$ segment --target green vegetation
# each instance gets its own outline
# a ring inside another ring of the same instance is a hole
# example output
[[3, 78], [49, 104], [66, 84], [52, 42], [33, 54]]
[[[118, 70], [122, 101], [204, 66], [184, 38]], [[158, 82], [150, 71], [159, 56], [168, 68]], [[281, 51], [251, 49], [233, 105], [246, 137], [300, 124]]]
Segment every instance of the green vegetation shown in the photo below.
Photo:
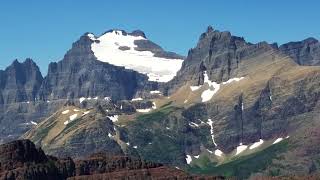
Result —
[[38, 132], [35, 133], [32, 138], [32, 141], [37, 142], [38, 142], [44, 139], [48, 134], [51, 129], [55, 126], [57, 122], [54, 122], [48, 126], [45, 126], [45, 128], [40, 128], [39, 127]]
[[[271, 146], [261, 151], [254, 153], [250, 155], [237, 158], [230, 162], [216, 166], [216, 163], [208, 163], [204, 159], [203, 163], [207, 166], [202, 166], [196, 165], [189, 168], [188, 169], [189, 172], [196, 174], [222, 175], [227, 177], [231, 177], [235, 176], [242, 179], [249, 178], [250, 174], [258, 172], [262, 170], [266, 169], [266, 167], [272, 163], [272, 159], [276, 159], [278, 154], [286, 151], [288, 147], [288, 141], [284, 141], [282, 142]], [[277, 175], [275, 171], [273, 175]]]
[[139, 147], [144, 147], [142, 148], [138, 148], [137, 150], [140, 156], [144, 159], [149, 161], [166, 163], [169, 164], [176, 164], [184, 159], [184, 153], [181, 146], [183, 146], [183, 134], [180, 134], [174, 129], [179, 127], [168, 129], [166, 128], [170, 126], [169, 124], [177, 120], [176, 116], [179, 116], [180, 110], [178, 107], [171, 106], [169, 104], [151, 113], [141, 115], [137, 117], [136, 121], [133, 121], [127, 126], [128, 136], [130, 143]]
[[139, 121], [143, 121], [145, 123], [147, 121], [149, 122], [162, 120], [166, 118], [170, 113], [174, 112], [179, 109], [179, 108], [167, 105], [154, 112], [147, 114], [141, 115], [137, 117], [137, 121], [135, 122], [139, 123]]

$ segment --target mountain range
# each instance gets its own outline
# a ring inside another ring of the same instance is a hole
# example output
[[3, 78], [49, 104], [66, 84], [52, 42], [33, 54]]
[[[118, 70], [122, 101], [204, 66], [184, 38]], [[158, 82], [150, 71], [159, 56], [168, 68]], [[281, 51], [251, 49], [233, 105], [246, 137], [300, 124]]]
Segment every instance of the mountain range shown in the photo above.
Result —
[[320, 166], [318, 129], [320, 128], [320, 42], [312, 37], [298, 42], [290, 42], [279, 46], [265, 42], [251, 43], [226, 31], [222, 32], [209, 26], [199, 39], [194, 48], [190, 49], [186, 57], [165, 50], [147, 38], [144, 32], [137, 30], [130, 33], [114, 29], [97, 36], [92, 33], [86, 33], [75, 42], [61, 61], [50, 63], [47, 76], [43, 76], [38, 67], [32, 60], [28, 59], [21, 63], [16, 60], [8, 67], [0, 72], [0, 142], [4, 143], [18, 139], [29, 139], [47, 154], [59, 157], [86, 158], [93, 154], [102, 152], [118, 156], [138, 157], [144, 160], [182, 169], [190, 173], [230, 177], [235, 176], [241, 179], [256, 178], [264, 176], [311, 176], [319, 173]]

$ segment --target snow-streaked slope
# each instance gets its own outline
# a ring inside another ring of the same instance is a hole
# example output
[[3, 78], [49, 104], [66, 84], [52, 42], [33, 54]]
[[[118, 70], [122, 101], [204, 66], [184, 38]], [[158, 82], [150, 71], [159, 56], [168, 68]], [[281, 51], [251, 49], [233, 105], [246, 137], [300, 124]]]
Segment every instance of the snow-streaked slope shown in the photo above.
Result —
[[[149, 81], [167, 82], [173, 78], [181, 67], [183, 60], [181, 59], [169, 59], [157, 57], [150, 51], [138, 51], [134, 49], [138, 46], [134, 42], [137, 40], [148, 40], [141, 36], [132, 36], [128, 34], [124, 35], [122, 31], [114, 30], [103, 35], [97, 38], [92, 34], [88, 34], [88, 37], [94, 40], [99, 40], [92, 43], [91, 48], [98, 60], [112, 64], [118, 66], [122, 66], [127, 69], [131, 69], [141, 73], [145, 74], [149, 77]], [[125, 47], [130, 48], [127, 50], [120, 50], [119, 47]]]

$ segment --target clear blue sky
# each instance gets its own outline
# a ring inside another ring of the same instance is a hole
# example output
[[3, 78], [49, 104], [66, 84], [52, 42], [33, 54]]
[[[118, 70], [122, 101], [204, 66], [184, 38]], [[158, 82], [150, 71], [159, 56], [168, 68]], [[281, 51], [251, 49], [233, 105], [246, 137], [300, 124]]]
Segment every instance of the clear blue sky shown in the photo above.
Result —
[[166, 49], [185, 55], [190, 48], [194, 47], [200, 35], [211, 24], [215, 29], [231, 31], [235, 35], [242, 36], [250, 42], [268, 41], [281, 43], [300, 40], [312, 36], [320, 39], [320, 0], [207, 0], [89, 0], [7, 0], [0, 2], [0, 70], [8, 65], [16, 58], [22, 61], [28, 57], [34, 59], [40, 67], [42, 72], [46, 73], [48, 62], [60, 60], [71, 45], [75, 41], [85, 32], [92, 32], [98, 35], [109, 29], [118, 28], [130, 31], [136, 29], [142, 29], [150, 39], [159, 44]]

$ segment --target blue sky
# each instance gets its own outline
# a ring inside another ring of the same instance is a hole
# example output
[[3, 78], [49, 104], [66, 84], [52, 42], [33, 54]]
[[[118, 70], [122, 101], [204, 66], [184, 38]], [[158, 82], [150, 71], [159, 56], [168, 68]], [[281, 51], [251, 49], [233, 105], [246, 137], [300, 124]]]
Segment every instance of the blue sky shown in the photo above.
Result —
[[253, 43], [261, 41], [284, 43], [290, 41], [301, 40], [311, 36], [320, 39], [320, 0], [265, 0], [178, 0], [96, 0], [56, 0], [52, 1], [46, 0], [10, 0], [0, 2], [0, 69], [4, 69], [8, 65], [16, 58], [22, 61], [28, 57], [34, 59], [40, 67], [42, 72], [46, 73], [48, 62], [60, 60], [73, 42], [86, 32], [92, 32], [98, 35], [109, 29], [117, 28], [129, 31], [140, 29], [144, 31], [149, 39], [159, 44], [166, 49], [185, 55], [190, 48], [194, 47], [200, 35], [211, 24], [215, 29], [231, 31], [235, 35], [241, 36]]

